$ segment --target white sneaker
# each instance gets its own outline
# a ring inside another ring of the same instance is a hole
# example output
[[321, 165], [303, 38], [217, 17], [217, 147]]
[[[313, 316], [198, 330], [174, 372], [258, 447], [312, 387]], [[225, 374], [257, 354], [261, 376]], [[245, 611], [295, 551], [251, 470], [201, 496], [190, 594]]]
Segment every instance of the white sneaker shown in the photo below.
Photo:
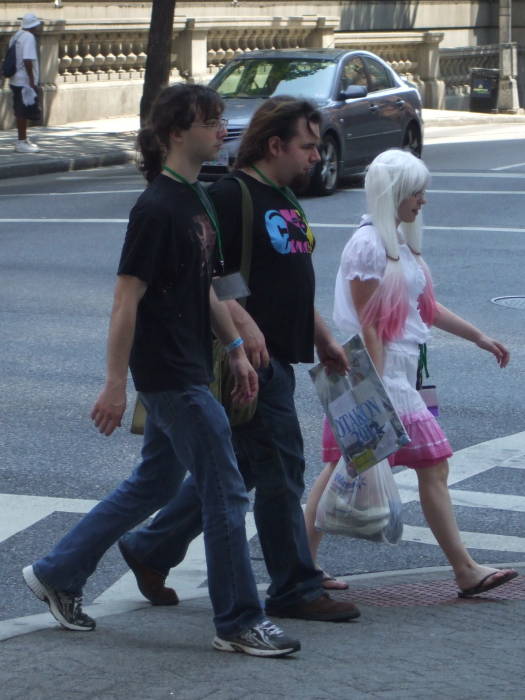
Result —
[[213, 642], [213, 647], [218, 651], [239, 652], [254, 656], [275, 657], [285, 656], [300, 650], [301, 646], [299, 641], [289, 637], [276, 625], [267, 619], [247, 630], [236, 635], [222, 637], [216, 636]]
[[27, 585], [37, 598], [47, 603], [51, 613], [60, 624], [66, 629], [78, 631], [90, 631], [94, 629], [96, 625], [95, 621], [82, 611], [82, 596], [69, 594], [56, 590], [45, 584], [36, 576], [32, 564], [24, 568], [22, 572], [25, 581]]
[[36, 153], [40, 151], [39, 147], [35, 144], [32, 143], [28, 140], [17, 140], [14, 147], [14, 151], [21, 153]]

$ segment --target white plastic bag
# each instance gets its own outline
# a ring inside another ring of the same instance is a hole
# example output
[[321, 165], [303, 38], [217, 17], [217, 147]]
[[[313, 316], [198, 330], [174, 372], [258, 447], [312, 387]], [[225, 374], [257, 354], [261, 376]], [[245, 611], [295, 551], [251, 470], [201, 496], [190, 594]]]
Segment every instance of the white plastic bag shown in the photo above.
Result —
[[396, 484], [387, 460], [383, 460], [366, 471], [354, 477], [351, 470], [347, 469], [346, 461], [342, 457], [336, 466], [318, 505], [315, 526], [322, 531], [375, 541], [396, 544], [401, 540], [403, 528], [402, 517], [402, 504]]
[[35, 90], [30, 86], [22, 86], [22, 101], [25, 106], [30, 106], [35, 104], [37, 98], [37, 94]]

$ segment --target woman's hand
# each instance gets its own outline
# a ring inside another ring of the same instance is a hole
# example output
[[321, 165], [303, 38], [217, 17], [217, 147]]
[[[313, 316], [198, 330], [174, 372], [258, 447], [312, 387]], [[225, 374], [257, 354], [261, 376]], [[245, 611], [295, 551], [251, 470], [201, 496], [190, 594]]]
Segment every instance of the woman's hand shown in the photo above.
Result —
[[510, 359], [510, 354], [507, 348], [501, 343], [483, 334], [482, 333], [475, 342], [478, 347], [492, 353], [495, 357], [500, 367], [503, 368], [507, 366]]

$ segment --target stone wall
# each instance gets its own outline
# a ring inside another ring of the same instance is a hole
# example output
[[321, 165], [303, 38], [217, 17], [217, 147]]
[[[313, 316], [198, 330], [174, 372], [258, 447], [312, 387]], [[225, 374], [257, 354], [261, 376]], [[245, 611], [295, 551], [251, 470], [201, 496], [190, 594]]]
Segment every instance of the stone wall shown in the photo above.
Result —
[[[459, 93], [462, 97], [469, 66], [479, 56], [494, 55], [492, 46], [497, 42], [498, 0], [365, 0], [358, 1], [316, 0], [268, 2], [261, 0], [177, 1], [172, 48], [172, 80], [183, 79], [205, 82], [233, 56], [263, 48], [304, 47], [342, 47], [367, 49], [379, 54], [399, 72], [420, 87], [425, 107], [464, 106], [465, 100], [450, 100]], [[25, 11], [33, 11], [46, 21], [41, 41], [41, 76], [45, 122], [50, 125], [137, 113], [142, 90], [151, 4], [137, 0], [85, 2], [81, 0], [63, 0], [62, 7], [55, 7], [50, 0], [23, 3], [9, 0], [0, 4], [0, 55], [4, 55], [8, 39], [19, 25], [17, 20]], [[525, 19], [525, 0], [513, 0], [514, 40], [518, 42], [517, 53], [523, 76]], [[10, 106], [11, 92], [6, 81], [0, 87], [0, 128], [8, 128], [14, 124]], [[444, 75], [440, 73], [440, 48], [444, 48]]]

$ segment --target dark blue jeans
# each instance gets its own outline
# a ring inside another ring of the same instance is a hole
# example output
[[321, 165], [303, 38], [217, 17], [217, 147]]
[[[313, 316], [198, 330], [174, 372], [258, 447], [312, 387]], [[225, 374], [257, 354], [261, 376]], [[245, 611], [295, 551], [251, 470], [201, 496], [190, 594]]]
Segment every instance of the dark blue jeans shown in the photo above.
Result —
[[205, 386], [194, 386], [185, 390], [140, 394], [148, 411], [141, 462], [129, 478], [85, 516], [56, 546], [52, 552], [34, 564], [35, 573], [42, 581], [59, 590], [78, 594], [104, 553], [123, 534], [169, 502], [176, 496], [187, 469], [191, 472], [194, 487], [195, 509], [203, 526], [210, 595], [214, 610], [214, 621], [219, 634], [228, 635], [243, 631], [262, 620], [263, 616], [251, 567], [245, 529], [245, 516], [249, 503], [243, 481], [238, 470], [231, 442], [231, 433], [225, 412]]
[[[295, 378], [292, 366], [273, 358], [270, 366], [260, 372], [260, 387], [257, 411], [251, 422], [233, 429], [233, 442], [240, 470], [248, 490], [255, 488], [254, 516], [266, 564], [271, 580], [268, 595], [272, 608], [293, 604], [305, 600], [312, 600], [322, 595], [321, 574], [315, 567], [309, 550], [301, 501], [304, 488], [304, 470], [303, 443], [294, 403]], [[183, 560], [190, 542], [203, 530], [195, 479], [192, 474], [184, 482], [178, 496], [159, 512], [150, 524], [124, 537], [125, 544], [139, 561], [164, 574]]]

